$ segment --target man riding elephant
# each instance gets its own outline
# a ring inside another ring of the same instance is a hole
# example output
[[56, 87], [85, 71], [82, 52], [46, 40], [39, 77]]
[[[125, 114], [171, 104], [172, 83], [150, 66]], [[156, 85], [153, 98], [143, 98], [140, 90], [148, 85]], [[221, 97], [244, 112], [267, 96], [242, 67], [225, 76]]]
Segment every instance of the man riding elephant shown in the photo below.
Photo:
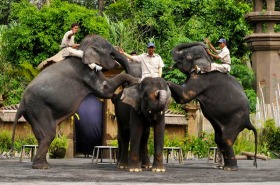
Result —
[[[219, 59], [221, 60], [221, 64], [216, 63], [212, 63], [209, 70], [201, 70], [200, 67], [196, 65], [195, 68], [195, 69], [197, 73], [201, 72], [202, 73], [214, 71], [218, 71], [224, 73], [229, 73], [231, 69], [231, 63], [230, 52], [226, 45], [226, 40], [223, 38], [219, 39], [218, 43], [219, 43], [220, 50], [215, 49], [215, 47], [213, 46], [208, 38], [206, 38], [205, 41], [205, 43], [209, 45], [210, 48], [210, 49], [207, 49], [206, 50], [209, 55], [215, 59]], [[218, 54], [214, 54], [209, 50], [211, 49], [214, 52]]]

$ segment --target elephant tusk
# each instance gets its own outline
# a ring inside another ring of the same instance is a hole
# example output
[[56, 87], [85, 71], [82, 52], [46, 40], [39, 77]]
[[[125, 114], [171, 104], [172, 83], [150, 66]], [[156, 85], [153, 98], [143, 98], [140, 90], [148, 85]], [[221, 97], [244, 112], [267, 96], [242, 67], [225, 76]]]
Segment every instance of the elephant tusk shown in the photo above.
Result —
[[150, 114], [153, 112], [149, 111]]
[[163, 111], [161, 111], [160, 114], [163, 115]]

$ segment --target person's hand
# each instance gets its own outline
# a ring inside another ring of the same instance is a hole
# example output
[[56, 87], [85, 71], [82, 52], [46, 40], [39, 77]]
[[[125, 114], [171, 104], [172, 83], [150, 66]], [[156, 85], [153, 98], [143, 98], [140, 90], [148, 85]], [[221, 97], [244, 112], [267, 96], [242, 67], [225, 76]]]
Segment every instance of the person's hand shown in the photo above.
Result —
[[204, 41], [207, 45], [208, 44], [210, 43], [210, 40], [207, 38], [205, 38]]
[[206, 51], [208, 54], [212, 54], [211, 53], [210, 49], [206, 49]]
[[124, 50], [123, 49], [119, 47], [118, 49], [121, 54], [124, 54]]
[[81, 45], [79, 44], [75, 44], [71, 47], [74, 48], [75, 48], [75, 49], [79, 47]]

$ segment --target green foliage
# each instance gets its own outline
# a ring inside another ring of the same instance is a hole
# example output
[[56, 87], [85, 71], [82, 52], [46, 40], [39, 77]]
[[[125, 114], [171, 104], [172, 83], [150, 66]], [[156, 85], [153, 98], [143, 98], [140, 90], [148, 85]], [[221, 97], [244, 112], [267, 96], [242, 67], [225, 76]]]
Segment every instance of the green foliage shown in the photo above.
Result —
[[[14, 145], [14, 149], [19, 152], [21, 151], [21, 146], [25, 144], [33, 145], [37, 144], [37, 142], [35, 136], [32, 134], [27, 134], [27, 135], [15, 137]], [[6, 151], [6, 152], [10, 150], [12, 147], [12, 143], [11, 132], [7, 130], [1, 130], [0, 133], [0, 154]]]
[[256, 111], [256, 99], [257, 101], [256, 97], [257, 97], [255, 90], [251, 89], [245, 89], [245, 92], [249, 100], [249, 105], [251, 113], [255, 113]]
[[28, 135], [20, 136], [15, 138], [14, 147], [16, 151], [20, 152], [21, 150], [21, 146], [24, 145], [38, 145], [37, 141], [34, 135], [35, 134], [26, 134]]
[[105, 13], [110, 15], [113, 19], [114, 22], [117, 22], [119, 20], [125, 20], [131, 18], [133, 15], [132, 9], [131, 5], [130, 0], [119, 0], [114, 3], [111, 4], [107, 7], [106, 8]]
[[65, 149], [69, 148], [68, 147], [68, 141], [66, 136], [62, 135], [58, 137], [55, 137], [50, 146], [49, 151], [51, 155], [55, 150], [62, 148]]
[[253, 132], [248, 130], [244, 130], [239, 134], [237, 139], [236, 140], [234, 144], [234, 151], [236, 155], [240, 155], [242, 151], [243, 152], [245, 151], [248, 152], [255, 152], [255, 138]]
[[108, 27], [104, 19], [98, 15], [97, 11], [87, 9], [78, 5], [66, 3], [59, 0], [52, 1], [50, 6], [44, 6], [39, 10], [27, 1], [23, 1], [19, 3], [13, 3], [10, 20], [19, 23], [15, 26], [10, 28], [10, 29], [3, 33], [3, 40], [5, 40], [4, 51], [4, 59], [14, 64], [18, 64], [27, 61], [34, 66], [36, 66], [42, 61], [58, 52], [61, 40], [65, 32], [69, 30], [72, 23], [77, 21], [80, 25], [80, 30], [75, 38], [78, 43], [88, 34], [99, 34], [105, 37], [108, 37]]
[[2, 130], [0, 133], [0, 154], [4, 152], [4, 151], [8, 151], [11, 147], [12, 142], [11, 138], [11, 134], [10, 132], [6, 130]]
[[21, 63], [17, 68], [13, 67], [10, 63], [4, 61], [0, 67], [1, 74], [0, 75], [0, 93], [2, 93], [5, 101], [4, 100], [4, 105], [7, 105], [16, 104], [20, 101], [21, 97], [22, 92], [23, 94], [24, 89], [27, 85], [38, 73], [39, 72], [35, 69], [33, 67], [30, 63], [26, 62]]
[[272, 119], [270, 119], [265, 122], [264, 127], [260, 132], [259, 142], [260, 146], [268, 149], [265, 154], [268, 155], [271, 153], [276, 154], [278, 157], [280, 153], [280, 147], [279, 143], [280, 137], [280, 128], [275, 126], [275, 121]]
[[186, 135], [182, 149], [183, 149], [184, 153], [189, 152], [190, 152], [200, 158], [207, 157], [209, 148], [216, 145], [214, 142], [214, 136], [215, 135], [211, 134], [202, 133], [200, 137], [197, 137]]
[[[181, 147], [185, 155], [188, 151], [200, 158], [205, 157], [208, 155], [208, 151], [209, 147], [217, 145], [214, 142], [214, 135], [212, 134], [201, 133], [201, 137], [197, 137], [186, 135], [184, 139], [183, 137], [182, 139], [175, 135], [171, 137], [168, 137], [167, 133], [165, 133], [164, 140], [164, 146], [169, 147]], [[155, 132], [151, 131], [149, 141], [148, 140], [149, 155], [153, 155], [154, 153], [154, 133]]]
[[[173, 63], [170, 52], [176, 45], [185, 42], [202, 41], [205, 37], [209, 37], [213, 44], [221, 37], [225, 37], [228, 41], [228, 46], [231, 52], [232, 62], [232, 73], [242, 84], [250, 100], [250, 105], [251, 111], [254, 111], [254, 96], [252, 91], [252, 84], [254, 80], [253, 73], [246, 65], [245, 61], [249, 60], [250, 53], [245, 43], [243, 38], [251, 33], [250, 28], [243, 16], [251, 10], [252, 4], [246, 1], [224, 0], [152, 0], [131, 0], [105, 1], [104, 5], [105, 15], [99, 16], [98, 1], [52, 0], [50, 6], [45, 5], [39, 10], [27, 0], [10, 0], [9, 2], [17, 2], [6, 8], [7, 2], [0, 3], [0, 11], [4, 12], [3, 16], [10, 14], [7, 27], [1, 34], [3, 39], [0, 43], [0, 62], [4, 62], [6, 66], [12, 65], [10, 68], [14, 69], [19, 67], [22, 63], [27, 62], [34, 67], [38, 65], [41, 61], [52, 56], [58, 52], [60, 43], [64, 33], [70, 29], [70, 25], [74, 22], [78, 22], [81, 28], [75, 38], [78, 43], [88, 34], [100, 34], [113, 44], [120, 46], [128, 53], [135, 50], [139, 53], [146, 51], [146, 45], [149, 40], [153, 40], [156, 44], [156, 53], [160, 54], [165, 64], [163, 72], [163, 77], [167, 80], [180, 84], [185, 81], [186, 76], [176, 69], [170, 69]], [[7, 70], [0, 78], [0, 85], [4, 85], [4, 90], [0, 88], [0, 93], [4, 92], [5, 102], [18, 102], [21, 93], [34, 74], [28, 78], [28, 69], [23, 80], [21, 76], [23, 73], [8, 75]], [[14, 93], [8, 94], [8, 85], [10, 89], [15, 89]], [[276, 25], [276, 30], [279, 30], [279, 25]]]
[[129, 25], [123, 21], [119, 21], [113, 22], [109, 19], [111, 18], [105, 14], [104, 13], [104, 17], [106, 21], [109, 26], [109, 32], [110, 36], [108, 39], [109, 42], [116, 46], [119, 46], [125, 50], [129, 53], [134, 50], [138, 51], [139, 53], [140, 49], [139, 46], [141, 46], [141, 40], [139, 40], [139, 36], [137, 39], [137, 34], [138, 34], [136, 30], [137, 28]]

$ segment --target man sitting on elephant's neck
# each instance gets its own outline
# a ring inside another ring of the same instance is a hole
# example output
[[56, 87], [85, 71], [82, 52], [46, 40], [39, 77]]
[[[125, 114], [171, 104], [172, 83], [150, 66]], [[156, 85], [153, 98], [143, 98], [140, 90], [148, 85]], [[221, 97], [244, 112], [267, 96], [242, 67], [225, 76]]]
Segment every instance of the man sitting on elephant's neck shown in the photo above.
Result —
[[216, 59], [220, 59], [221, 60], [221, 64], [213, 63], [211, 63], [211, 67], [209, 71], [201, 71], [201, 69], [196, 64], [195, 69], [197, 73], [202, 72], [202, 73], [206, 72], [217, 71], [224, 73], [229, 73], [231, 68], [231, 63], [230, 52], [226, 45], [226, 40], [223, 38], [221, 38], [218, 42], [220, 49], [221, 50], [216, 50], [213, 46], [208, 38], [206, 38], [205, 41], [205, 43], [209, 45], [210, 49], [216, 53], [217, 53], [217, 55], [213, 54], [209, 49], [206, 50], [209, 55]]
[[163, 60], [162, 59], [160, 55], [154, 53], [155, 49], [155, 44], [153, 43], [148, 43], [147, 48], [148, 53], [144, 53], [140, 55], [138, 55], [132, 56], [126, 53], [125, 53], [120, 47], [119, 52], [123, 54], [128, 58], [134, 61], [139, 62], [141, 63], [142, 73], [141, 81], [146, 77], [161, 77], [162, 75], [162, 69], [164, 66]]
[[[75, 56], [81, 58], [83, 58], [83, 52], [84, 51], [76, 49], [81, 45], [74, 42], [74, 40], [75, 34], [78, 32], [79, 28], [79, 24], [77, 23], [73, 23], [71, 26], [71, 30], [70, 30], [65, 33], [61, 43], [62, 53], [62, 57], [64, 58], [68, 56]], [[94, 63], [89, 64], [88, 65], [93, 71], [94, 67], [96, 71], [101, 71], [102, 69], [102, 67]]]

